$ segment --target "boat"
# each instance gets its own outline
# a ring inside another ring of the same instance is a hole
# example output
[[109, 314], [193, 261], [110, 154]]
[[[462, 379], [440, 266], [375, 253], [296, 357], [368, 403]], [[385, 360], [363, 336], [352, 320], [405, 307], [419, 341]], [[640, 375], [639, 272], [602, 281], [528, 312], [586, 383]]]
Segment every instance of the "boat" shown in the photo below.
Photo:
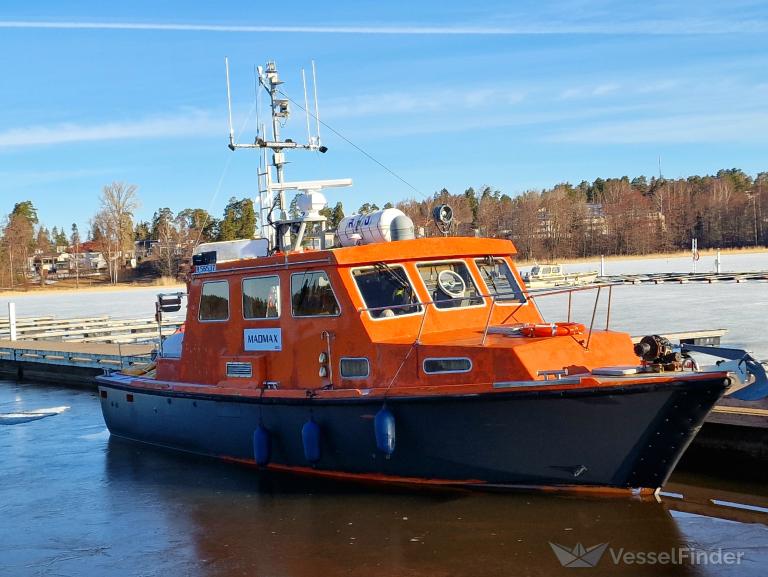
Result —
[[526, 285], [529, 289], [542, 289], [560, 287], [586, 285], [595, 282], [598, 276], [598, 271], [588, 271], [567, 273], [562, 265], [558, 263], [535, 265], [530, 270], [523, 275], [523, 279]]
[[[162, 339], [154, 365], [138, 369], [110, 371], [98, 378], [100, 402], [106, 424], [112, 436], [207, 456], [266, 470], [369, 483], [422, 486], [612, 492], [650, 494], [662, 486], [713, 406], [736, 379], [755, 379], [719, 367], [701, 368], [662, 337], [650, 335], [634, 347], [628, 334], [570, 322], [545, 322], [515, 265], [515, 247], [510, 240], [443, 236], [417, 239], [411, 219], [395, 208], [344, 218], [335, 232], [326, 230], [324, 189], [352, 184], [349, 180], [287, 181], [284, 174], [286, 150], [325, 151], [317, 135], [304, 144], [279, 136], [289, 111], [274, 62], [258, 69], [259, 85], [270, 95], [272, 135], [258, 134], [254, 143], [238, 144], [230, 131], [230, 149], [259, 148], [262, 238], [203, 244], [196, 249], [186, 292], [157, 295], [158, 329], [164, 313], [179, 311], [187, 298], [185, 328]], [[435, 209], [436, 223], [450, 229], [451, 210], [445, 205]], [[295, 189], [298, 214], [288, 215], [285, 192]], [[744, 395], [764, 394], [764, 383], [753, 382], [739, 391]]]

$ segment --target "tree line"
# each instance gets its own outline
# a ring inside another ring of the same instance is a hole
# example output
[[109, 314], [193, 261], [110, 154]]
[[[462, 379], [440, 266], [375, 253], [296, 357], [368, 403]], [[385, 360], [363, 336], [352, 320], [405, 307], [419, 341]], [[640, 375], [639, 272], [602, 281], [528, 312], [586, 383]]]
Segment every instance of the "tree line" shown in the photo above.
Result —
[[[39, 222], [36, 208], [31, 201], [18, 202], [0, 225], [0, 288], [15, 288], [28, 282], [30, 258], [36, 255], [53, 256], [60, 248], [77, 254], [85, 252], [84, 242], [87, 248], [101, 253], [106, 263], [108, 278], [113, 283], [118, 283], [130, 259], [137, 254], [143, 254], [155, 273], [171, 276], [178, 276], [183, 263], [189, 260], [196, 245], [203, 242], [254, 237], [257, 219], [252, 199], [231, 198], [219, 220], [203, 209], [189, 208], [175, 212], [166, 207], [156, 210], [151, 221], [135, 221], [135, 212], [140, 206], [137, 186], [116, 182], [103, 187], [98, 199], [98, 209], [90, 220], [90, 228], [84, 239], [75, 223], [68, 230], [63, 227], [48, 228]], [[79, 266], [79, 259], [71, 259], [75, 268]], [[76, 274], [84, 271], [70, 270]]]
[[470, 188], [456, 195], [443, 188], [428, 199], [403, 201], [397, 205], [431, 236], [440, 235], [432, 221], [432, 209], [439, 204], [449, 204], [453, 208], [454, 222], [450, 234], [465, 236], [477, 235], [513, 239], [521, 256], [530, 259], [560, 259], [601, 255], [636, 255], [684, 250], [690, 247], [692, 238], [698, 239], [699, 249], [759, 246], [768, 245], [768, 172], [761, 172], [754, 178], [738, 168], [719, 170], [717, 174], [676, 179], [627, 177], [583, 181], [577, 185], [562, 182], [550, 189], [528, 191], [513, 198], [489, 186]]
[[[561, 183], [549, 189], [528, 191], [513, 197], [488, 185], [453, 194], [444, 187], [425, 200], [410, 199], [396, 203], [427, 236], [441, 235], [432, 221], [432, 210], [439, 204], [450, 204], [454, 211], [451, 235], [511, 238], [523, 258], [556, 259], [602, 255], [634, 255], [683, 250], [696, 238], [701, 249], [768, 245], [768, 172], [759, 172], [754, 178], [738, 168], [720, 170], [716, 174], [675, 179], [638, 176], [583, 181], [577, 185]], [[160, 274], [176, 277], [198, 243], [253, 238], [259, 223], [253, 200], [230, 198], [220, 219], [199, 208], [186, 208], [175, 212], [166, 206], [155, 211], [151, 221], [135, 221], [135, 212], [140, 204], [136, 185], [113, 183], [102, 188], [86, 239], [104, 256], [110, 281], [118, 283], [128, 255], [132, 255], [137, 244], [148, 255], [147, 262]], [[79, 245], [84, 242], [76, 224], [49, 229], [39, 222], [36, 209], [30, 200], [16, 203], [0, 227], [0, 287], [12, 288], [27, 280], [29, 258], [37, 253], [50, 254], [63, 246], [80, 253]], [[335, 228], [345, 215], [341, 202], [320, 211], [328, 220], [329, 228]], [[354, 213], [365, 214], [380, 209], [376, 204], [365, 202]], [[296, 207], [292, 205], [287, 212], [295, 216]]]

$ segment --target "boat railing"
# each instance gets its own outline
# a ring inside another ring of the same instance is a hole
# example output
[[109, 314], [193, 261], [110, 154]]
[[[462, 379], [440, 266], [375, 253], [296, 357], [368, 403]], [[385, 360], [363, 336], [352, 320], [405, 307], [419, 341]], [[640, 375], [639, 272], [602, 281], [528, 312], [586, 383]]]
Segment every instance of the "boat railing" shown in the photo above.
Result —
[[[367, 312], [371, 313], [387, 310], [393, 310], [412, 309], [418, 307], [423, 307], [423, 312], [418, 332], [414, 344], [420, 344], [423, 331], [430, 306], [452, 302], [458, 302], [470, 299], [482, 299], [491, 303], [486, 317], [482, 336], [481, 345], [485, 345], [491, 321], [497, 300], [510, 296], [518, 297], [520, 293], [510, 291], [503, 293], [499, 293], [495, 295], [485, 294], [425, 301], [415, 301], [404, 304], [370, 307], [361, 307], [357, 309], [360, 314]], [[527, 290], [523, 291], [524, 298], [536, 304], [537, 299], [559, 295], [568, 294], [567, 322], [571, 322], [573, 313], [573, 293], [597, 290], [594, 303], [586, 342], [583, 346], [588, 350], [594, 328], [602, 289], [607, 289], [608, 297], [606, 315], [605, 330], [609, 329], [610, 324], [612, 300], [612, 289], [621, 283], [603, 283], [601, 284], [544, 291], [533, 293]]]
[[601, 293], [603, 289], [607, 289], [608, 296], [606, 308], [605, 331], [609, 330], [611, 317], [612, 297], [613, 286], [621, 286], [621, 283], [603, 283], [580, 287], [572, 287], [564, 289], [560, 289], [540, 291], [533, 293], [529, 291], [525, 291], [525, 296], [535, 304], [537, 299], [554, 296], [568, 294], [567, 307], [567, 322], [571, 322], [573, 314], [573, 293], [596, 290], [595, 298], [592, 310], [591, 318], [586, 341], [583, 345], [585, 349], [589, 349], [589, 346], [594, 329]]

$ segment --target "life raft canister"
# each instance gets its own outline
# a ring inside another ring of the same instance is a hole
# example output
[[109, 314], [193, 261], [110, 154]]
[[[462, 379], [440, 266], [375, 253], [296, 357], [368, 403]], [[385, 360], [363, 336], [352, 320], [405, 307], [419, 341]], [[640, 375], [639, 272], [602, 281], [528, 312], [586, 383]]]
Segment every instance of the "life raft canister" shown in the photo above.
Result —
[[583, 324], [571, 322], [557, 322], [559, 323], [535, 324], [531, 324], [521, 327], [520, 334], [527, 337], [544, 337], [567, 336], [583, 334], [585, 330], [585, 326]]

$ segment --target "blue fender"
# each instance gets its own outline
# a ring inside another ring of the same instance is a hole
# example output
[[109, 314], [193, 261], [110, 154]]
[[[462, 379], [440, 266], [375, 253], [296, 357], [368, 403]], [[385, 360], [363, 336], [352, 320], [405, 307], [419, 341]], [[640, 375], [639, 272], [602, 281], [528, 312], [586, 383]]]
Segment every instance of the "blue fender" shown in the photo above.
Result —
[[377, 449], [386, 455], [391, 456], [395, 449], [396, 439], [395, 418], [391, 411], [384, 406], [376, 413], [374, 421], [374, 426]]
[[271, 455], [271, 439], [269, 430], [261, 424], [253, 433], [253, 450], [255, 462], [259, 466], [264, 466], [269, 463]]
[[321, 428], [312, 418], [303, 425], [301, 433], [305, 459], [310, 463], [315, 463], [319, 461], [321, 457], [320, 441], [321, 435]]

